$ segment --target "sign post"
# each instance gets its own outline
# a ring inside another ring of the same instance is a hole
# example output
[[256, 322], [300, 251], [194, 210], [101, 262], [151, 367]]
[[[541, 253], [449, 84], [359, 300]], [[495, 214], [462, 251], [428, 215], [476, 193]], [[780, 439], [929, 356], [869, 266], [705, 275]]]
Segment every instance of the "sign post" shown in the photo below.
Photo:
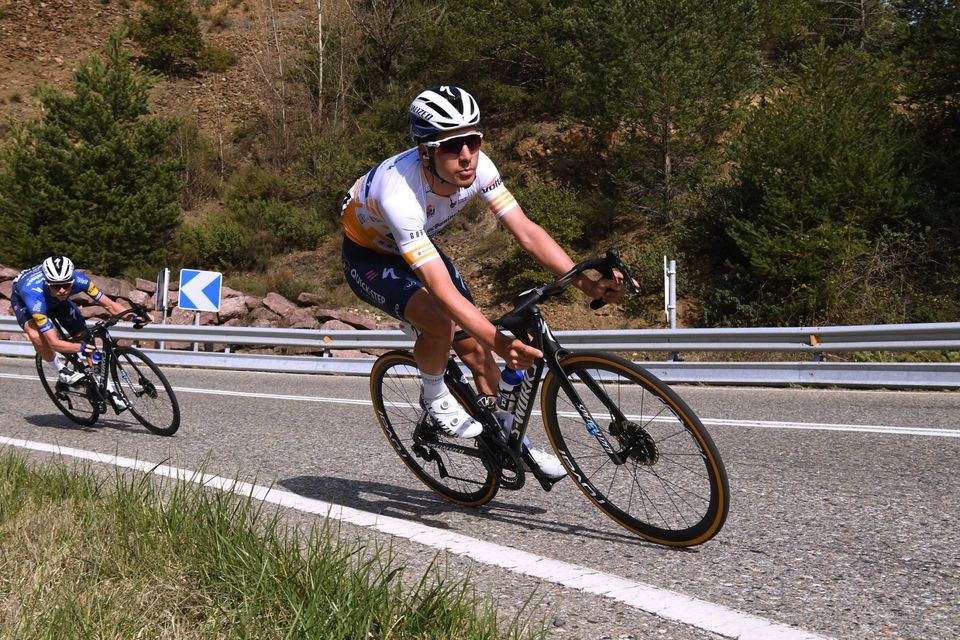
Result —
[[[161, 324], [165, 324], [168, 316], [168, 296], [170, 276], [170, 272], [169, 268], [165, 268], [158, 273], [156, 282], [155, 309], [161, 312]], [[160, 341], [159, 347], [162, 351], [165, 347], [165, 341]]]
[[[218, 272], [196, 270], [192, 269], [180, 269], [180, 280], [178, 306], [182, 309], [195, 311], [195, 326], [200, 324], [200, 312], [204, 311], [211, 312], [219, 312], [221, 302], [222, 274]], [[198, 343], [194, 342], [193, 350], [198, 351]]]

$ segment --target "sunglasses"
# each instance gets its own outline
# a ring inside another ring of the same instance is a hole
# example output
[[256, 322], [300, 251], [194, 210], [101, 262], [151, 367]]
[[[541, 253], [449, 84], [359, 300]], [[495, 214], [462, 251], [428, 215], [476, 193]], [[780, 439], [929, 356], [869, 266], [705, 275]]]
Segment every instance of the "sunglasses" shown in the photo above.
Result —
[[74, 283], [73, 281], [63, 283], [47, 283], [48, 287], [55, 290], [66, 289], [71, 289]]
[[483, 134], [479, 132], [448, 138], [425, 143], [428, 148], [437, 148], [441, 153], [450, 154], [459, 154], [465, 145], [471, 153], [474, 153], [480, 148]]

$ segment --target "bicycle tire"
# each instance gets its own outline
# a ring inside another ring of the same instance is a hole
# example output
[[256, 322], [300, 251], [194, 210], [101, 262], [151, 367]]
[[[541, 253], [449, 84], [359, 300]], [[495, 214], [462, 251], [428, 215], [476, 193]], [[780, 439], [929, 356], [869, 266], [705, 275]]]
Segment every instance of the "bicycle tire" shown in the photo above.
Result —
[[[370, 378], [370, 391], [377, 420], [391, 446], [411, 472], [422, 482], [444, 499], [463, 506], [477, 507], [487, 503], [495, 496], [499, 488], [498, 472], [494, 472], [481, 454], [476, 440], [455, 439], [442, 435], [438, 429], [429, 427], [425, 413], [419, 402], [420, 390], [419, 371], [411, 353], [403, 351], [392, 351], [380, 356], [372, 367]], [[477, 451], [474, 456], [448, 447], [464, 447]], [[419, 443], [415, 435], [419, 428]]]
[[[696, 415], [672, 389], [645, 369], [625, 359], [607, 353], [585, 351], [563, 357], [560, 365], [599, 429], [618, 454], [626, 454], [623, 464], [616, 464], [605, 451], [561, 386], [559, 378], [550, 370], [543, 383], [541, 407], [550, 441], [577, 486], [600, 510], [624, 528], [645, 539], [660, 544], [679, 547], [698, 545], [714, 537], [721, 530], [729, 510], [729, 486], [726, 472], [716, 446]], [[627, 421], [616, 420], [611, 406], [617, 407]], [[599, 395], [605, 393], [609, 406]]]
[[114, 383], [128, 404], [131, 413], [137, 421], [153, 433], [162, 436], [172, 436], [180, 427], [180, 411], [178, 401], [165, 375], [149, 357], [135, 347], [114, 347], [111, 362], [111, 375]]
[[39, 378], [46, 393], [61, 412], [73, 422], [82, 426], [91, 426], [97, 421], [101, 413], [99, 406], [90, 387], [90, 382], [88, 377], [76, 384], [69, 387], [58, 382], [58, 376], [45, 366], [41, 356], [37, 355], [35, 359]]

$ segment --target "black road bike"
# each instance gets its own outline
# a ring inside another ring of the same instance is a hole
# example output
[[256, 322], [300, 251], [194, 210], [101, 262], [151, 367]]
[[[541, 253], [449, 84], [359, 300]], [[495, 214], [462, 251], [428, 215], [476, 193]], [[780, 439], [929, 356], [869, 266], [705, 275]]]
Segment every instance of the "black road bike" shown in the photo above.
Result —
[[[605, 257], [584, 261], [550, 284], [544, 284], [518, 295], [512, 310], [492, 323], [542, 351], [544, 355], [527, 371], [518, 393], [513, 427], [506, 440], [487, 397], [476, 393], [452, 356], [447, 365], [444, 382], [469, 413], [483, 424], [483, 434], [472, 440], [448, 438], [420, 404], [419, 373], [412, 353], [398, 349], [379, 356], [371, 371], [370, 388], [377, 419], [390, 444], [414, 475], [443, 498], [462, 506], [477, 507], [491, 501], [500, 489], [521, 489], [528, 469], [546, 492], [562, 479], [549, 478], [540, 470], [522, 441], [534, 412], [534, 398], [540, 385], [540, 412], [551, 444], [573, 482], [607, 516], [641, 538], [664, 545], [683, 547], [702, 544], [720, 532], [729, 510], [729, 488], [726, 472], [715, 444], [695, 414], [671, 388], [636, 363], [603, 351], [569, 351], [560, 345], [541, 314], [538, 304], [564, 292], [578, 274], [593, 269], [611, 278], [613, 268], [623, 273], [631, 290], [634, 284], [616, 249], [609, 250]], [[602, 301], [593, 301], [593, 309], [603, 305]]]
[[[129, 314], [145, 315], [146, 311], [137, 304], [130, 308], [96, 323], [85, 332], [84, 340], [89, 343], [98, 342], [102, 357], [97, 364], [76, 354], [63, 354], [71, 367], [83, 374], [83, 379], [71, 386], [58, 381], [58, 376], [47, 367], [40, 356], [36, 357], [37, 371], [45, 391], [63, 414], [78, 425], [91, 426], [110, 407], [118, 414], [128, 410], [138, 422], [156, 435], [172, 436], [180, 427], [180, 409], [173, 390], [164, 374], [148, 356], [135, 347], [118, 345], [108, 330]], [[57, 325], [57, 330], [64, 336], [62, 329]]]

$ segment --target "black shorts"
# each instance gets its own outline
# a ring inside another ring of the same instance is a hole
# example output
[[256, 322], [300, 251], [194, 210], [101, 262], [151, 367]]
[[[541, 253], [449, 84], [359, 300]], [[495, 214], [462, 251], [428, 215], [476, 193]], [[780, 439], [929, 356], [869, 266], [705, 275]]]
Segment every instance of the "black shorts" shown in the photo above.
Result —
[[[381, 254], [363, 247], [344, 236], [342, 249], [343, 271], [346, 281], [357, 296], [366, 302], [382, 310], [393, 317], [405, 321], [405, 308], [411, 297], [424, 286], [411, 267], [401, 256]], [[466, 284], [448, 257], [438, 249], [439, 254], [447, 269], [452, 281], [463, 296], [473, 304], [474, 300]]]

